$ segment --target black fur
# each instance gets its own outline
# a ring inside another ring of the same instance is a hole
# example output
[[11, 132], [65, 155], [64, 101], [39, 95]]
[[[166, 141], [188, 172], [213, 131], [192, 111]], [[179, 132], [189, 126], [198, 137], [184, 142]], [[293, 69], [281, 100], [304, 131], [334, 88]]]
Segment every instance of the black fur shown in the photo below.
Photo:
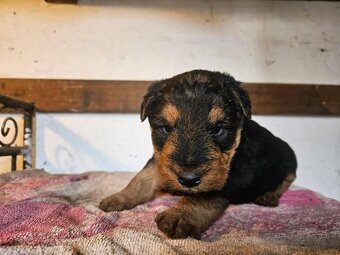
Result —
[[295, 155], [293, 151], [288, 144], [252, 120], [246, 120], [243, 125], [241, 142], [233, 159], [229, 176], [223, 191], [232, 203], [237, 203], [252, 202], [257, 197], [266, 192], [275, 190], [282, 182], [288, 174], [296, 174], [297, 163]]

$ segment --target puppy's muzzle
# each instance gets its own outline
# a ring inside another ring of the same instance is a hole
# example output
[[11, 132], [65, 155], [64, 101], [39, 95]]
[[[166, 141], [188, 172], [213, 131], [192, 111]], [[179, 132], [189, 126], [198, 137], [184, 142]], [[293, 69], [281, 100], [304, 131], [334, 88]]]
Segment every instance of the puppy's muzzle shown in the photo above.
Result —
[[202, 180], [202, 176], [200, 174], [192, 172], [181, 172], [183, 173], [179, 173], [177, 177], [179, 183], [184, 186], [188, 188], [191, 188], [196, 186], [200, 184]]

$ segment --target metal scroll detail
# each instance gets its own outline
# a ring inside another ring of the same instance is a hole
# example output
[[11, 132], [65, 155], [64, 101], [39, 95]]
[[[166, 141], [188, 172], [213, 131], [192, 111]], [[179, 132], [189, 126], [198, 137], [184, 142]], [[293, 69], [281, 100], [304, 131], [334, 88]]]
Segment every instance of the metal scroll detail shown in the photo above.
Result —
[[[1, 133], [2, 137], [6, 138], [8, 135], [12, 133], [14, 135], [12, 135], [13, 137], [9, 142], [1, 141], [1, 136], [0, 139], [0, 145], [5, 147], [6, 146], [11, 146], [16, 141], [18, 133], [18, 125], [16, 121], [16, 120], [11, 117], [7, 117], [3, 122], [1, 128]], [[7, 124], [12, 121], [14, 128], [12, 128]], [[13, 132], [10, 131], [14, 130], [13, 131]]]
[[10, 156], [12, 161], [11, 162], [11, 171], [16, 171], [17, 167], [17, 156], [22, 154], [24, 159], [23, 166], [24, 169], [32, 168], [33, 164], [32, 165], [33, 160], [32, 153], [33, 139], [32, 135], [33, 125], [33, 118], [35, 113], [34, 108], [34, 104], [25, 102], [0, 95], [0, 112], [13, 112], [23, 114], [24, 120], [24, 129], [23, 146], [16, 146], [14, 145], [17, 140], [18, 134], [18, 125], [15, 119], [11, 117], [5, 118], [2, 123], [0, 133], [1, 133], [0, 140], [0, 156]]

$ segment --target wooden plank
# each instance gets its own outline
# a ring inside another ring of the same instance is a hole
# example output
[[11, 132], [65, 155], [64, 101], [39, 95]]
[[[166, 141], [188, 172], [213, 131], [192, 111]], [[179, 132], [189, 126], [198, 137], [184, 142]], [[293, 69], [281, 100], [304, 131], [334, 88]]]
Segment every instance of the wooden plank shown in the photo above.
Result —
[[340, 86], [330, 85], [309, 85], [295, 84], [297, 85], [289, 84], [245, 84], [243, 85], [247, 90], [251, 98], [254, 113], [257, 114], [291, 115], [340, 115]]
[[[37, 110], [41, 112], [54, 112], [111, 113], [128, 113], [139, 112], [141, 101], [151, 81], [119, 81], [83, 80], [63, 80], [41, 79], [0, 79], [0, 94], [5, 95], [29, 102], [34, 102]], [[247, 89], [251, 97], [254, 114], [277, 115], [340, 115], [340, 86], [328, 85], [277, 84], [264, 84], [246, 83], [242, 86]]]
[[45, 0], [45, 2], [50, 3], [65, 4], [77, 4], [78, 2], [78, 0]]
[[[52, 3], [70, 3], [74, 4], [78, 3], [78, 0], [45, 0], [45, 2]], [[307, 1], [311, 1], [332, 2], [336, 2], [340, 0], [304, 0]], [[275, 0], [278, 1], [302, 1], [300, 0]]]
[[152, 82], [134, 81], [109, 81], [87, 80], [55, 80], [33, 79], [0, 79], [0, 94], [14, 97], [26, 101], [35, 103], [37, 111], [44, 112], [135, 112], [139, 111], [140, 103], [147, 87]]
[[7, 107], [11, 109], [22, 110], [28, 112], [33, 112], [34, 110], [34, 105], [33, 103], [29, 103], [19, 100], [18, 100], [8, 97], [1, 95], [0, 96], [0, 104], [5, 106], [7, 109]]

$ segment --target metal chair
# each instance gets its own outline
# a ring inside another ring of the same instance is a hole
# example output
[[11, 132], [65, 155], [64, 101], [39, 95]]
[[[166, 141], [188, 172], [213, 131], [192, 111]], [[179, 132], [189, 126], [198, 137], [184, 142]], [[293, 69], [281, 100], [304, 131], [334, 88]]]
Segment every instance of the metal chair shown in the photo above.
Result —
[[[35, 115], [35, 107], [33, 103], [29, 103], [25, 102], [5, 96], [0, 95], [0, 114], [5, 113], [16, 113], [23, 114], [24, 123], [23, 140], [23, 146], [13, 146], [17, 139], [19, 127], [17, 121], [12, 117], [5, 117], [2, 121], [1, 128], [0, 145], [0, 157], [5, 156], [11, 156], [11, 171], [17, 171], [17, 155], [23, 155], [23, 169], [34, 168], [33, 149], [34, 134], [33, 129], [33, 119]], [[1, 139], [7, 137], [13, 137], [8, 141], [1, 140]]]

